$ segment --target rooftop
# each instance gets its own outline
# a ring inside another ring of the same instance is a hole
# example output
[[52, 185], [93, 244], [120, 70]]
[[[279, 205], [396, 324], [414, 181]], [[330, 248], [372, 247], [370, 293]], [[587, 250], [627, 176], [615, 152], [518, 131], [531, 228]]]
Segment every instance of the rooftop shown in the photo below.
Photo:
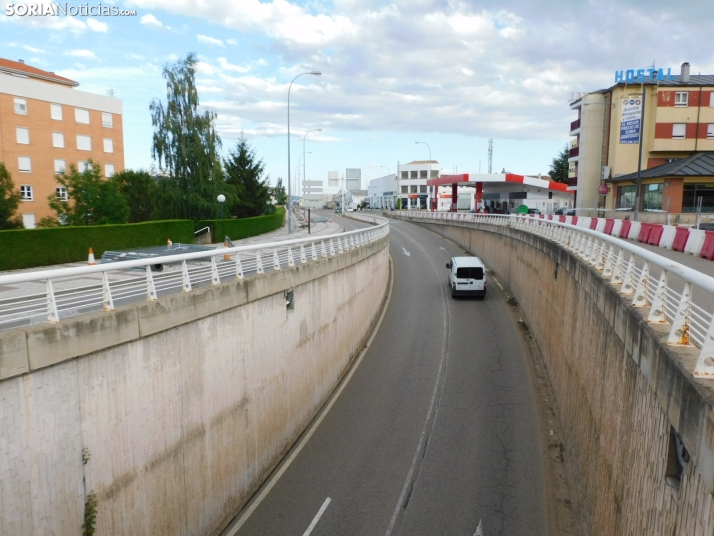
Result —
[[16, 61], [0, 58], [0, 72], [7, 74], [24, 77], [33, 78], [49, 82], [56, 83], [72, 87], [77, 87], [79, 83], [64, 77], [28, 65], [21, 61]]
[[421, 160], [419, 161], [413, 161], [406, 164], [404, 165], [419, 165], [434, 164], [438, 164], [438, 161], [434, 160]]
[[[649, 169], [641, 170], [640, 176], [642, 178], [687, 177], [710, 177], [714, 176], [714, 152], [702, 152], [694, 154], [690, 157], [669, 162]], [[612, 178], [610, 182], [634, 181], [637, 177], [637, 172]]]

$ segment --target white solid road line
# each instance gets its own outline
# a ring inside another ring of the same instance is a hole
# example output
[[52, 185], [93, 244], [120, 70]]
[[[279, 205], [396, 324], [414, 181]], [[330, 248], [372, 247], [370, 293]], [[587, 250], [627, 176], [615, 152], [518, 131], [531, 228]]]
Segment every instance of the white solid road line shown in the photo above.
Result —
[[477, 528], [475, 534], [474, 532], [474, 536], [484, 536], [482, 525], [482, 520], [480, 520]]
[[312, 531], [327, 508], [331, 501], [331, 497], [327, 497], [320, 509], [305, 532], [304, 532], [303, 536], [309, 536]]
[[288, 468], [317, 429], [322, 421], [336, 401], [358, 367], [371, 345], [380, 327], [390, 303], [394, 280], [394, 266], [390, 254], [390, 276], [388, 292], [379, 319], [359, 356], [330, 399], [328, 403], [323, 409], [318, 417], [290, 455], [275, 474], [271, 476], [267, 482], [245, 510], [241, 512], [235, 525], [225, 532], [222, 536], [234, 536], [243, 525]]

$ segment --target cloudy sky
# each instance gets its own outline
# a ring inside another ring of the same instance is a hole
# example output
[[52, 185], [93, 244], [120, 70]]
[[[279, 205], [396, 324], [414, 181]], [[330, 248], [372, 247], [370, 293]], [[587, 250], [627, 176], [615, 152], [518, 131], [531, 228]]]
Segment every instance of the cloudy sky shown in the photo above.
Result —
[[271, 179], [288, 176], [286, 109], [288, 84], [297, 74], [318, 69], [323, 76], [302, 76], [291, 86], [292, 175], [303, 150], [303, 135], [312, 128], [306, 143], [308, 179], [327, 179], [327, 171], [358, 167], [366, 180], [395, 171], [396, 165], [429, 157], [427, 145], [446, 173], [487, 171], [487, 139], [494, 138], [493, 170], [528, 174], [547, 173], [551, 160], [568, 141], [569, 122], [576, 118], [567, 105], [572, 92], [591, 91], [611, 86], [616, 69], [663, 67], [678, 73], [681, 62], [690, 61], [693, 73], [714, 74], [714, 53], [711, 30], [714, 19], [714, 4], [709, 0], [690, 0], [680, 4], [669, 0], [402, 0], [390, 1], [368, 0], [134, 0], [101, 4], [136, 11], [136, 16], [7, 16], [7, 0], [0, 0], [0, 57], [17, 60], [78, 80], [81, 90], [102, 93], [112, 88], [124, 104], [126, 167], [147, 169], [152, 165], [149, 102], [154, 98], [166, 99], [163, 66], [194, 51], [200, 59], [198, 82], [201, 104], [216, 110], [225, 153], [243, 132], [264, 161]]

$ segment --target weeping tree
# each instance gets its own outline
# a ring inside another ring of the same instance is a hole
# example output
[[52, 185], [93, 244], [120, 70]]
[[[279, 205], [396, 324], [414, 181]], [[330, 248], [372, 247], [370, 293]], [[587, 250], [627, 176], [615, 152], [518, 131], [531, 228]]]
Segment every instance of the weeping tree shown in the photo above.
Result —
[[182, 218], [197, 220], [218, 217], [219, 207], [215, 197], [221, 193], [227, 197], [226, 204], [229, 209], [236, 200], [235, 190], [224, 183], [220, 155], [221, 141], [213, 125], [217, 115], [211, 111], [199, 111], [199, 100], [195, 82], [197, 60], [194, 53], [189, 53], [186, 58], [165, 66], [163, 72], [167, 87], [167, 99], [165, 104], [155, 98], [151, 103], [150, 108], [154, 129], [152, 155], [164, 177], [157, 183], [155, 219]]

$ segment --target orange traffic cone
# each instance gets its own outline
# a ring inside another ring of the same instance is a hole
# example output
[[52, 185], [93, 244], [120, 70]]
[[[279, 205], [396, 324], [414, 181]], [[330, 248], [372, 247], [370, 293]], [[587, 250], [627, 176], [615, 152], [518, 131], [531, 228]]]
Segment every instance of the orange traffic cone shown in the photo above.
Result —
[[94, 265], [96, 264], [94, 255], [92, 247], [89, 247], [88, 258], [88, 265]]
[[[231, 257], [230, 258], [230, 254], [224, 254], [224, 261], [229, 261]], [[227, 240], [224, 240], [224, 247], [228, 248], [229, 246], [229, 245]]]

